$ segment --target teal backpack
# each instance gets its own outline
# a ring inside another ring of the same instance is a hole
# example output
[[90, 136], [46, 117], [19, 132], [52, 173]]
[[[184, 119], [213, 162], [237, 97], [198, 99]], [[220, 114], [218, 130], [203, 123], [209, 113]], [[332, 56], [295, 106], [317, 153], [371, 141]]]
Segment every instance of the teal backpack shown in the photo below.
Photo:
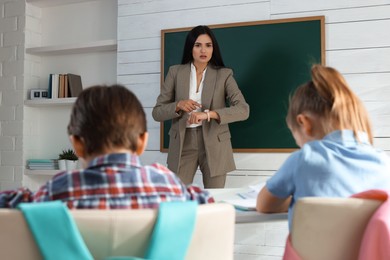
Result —
[[[84, 260], [94, 260], [86, 245], [67, 207], [60, 201], [51, 201], [53, 202], [31, 203], [22, 203], [17, 207], [22, 211], [28, 225], [44, 260], [67, 260], [71, 259]], [[161, 260], [184, 260], [193, 234], [196, 218], [197, 202], [193, 201], [185, 202], [164, 202], [160, 204], [157, 218], [149, 243], [145, 256], [141, 258], [129, 256], [115, 256], [106, 258], [105, 260], [134, 260], [138, 259]]]

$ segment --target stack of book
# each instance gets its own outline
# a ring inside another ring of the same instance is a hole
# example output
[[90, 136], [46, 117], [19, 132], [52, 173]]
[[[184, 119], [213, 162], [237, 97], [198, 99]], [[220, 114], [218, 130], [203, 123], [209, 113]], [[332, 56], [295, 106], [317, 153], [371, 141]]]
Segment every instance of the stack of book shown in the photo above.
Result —
[[58, 164], [57, 160], [53, 159], [30, 159], [28, 160], [27, 161], [27, 168], [33, 170], [54, 170], [58, 169]]
[[49, 79], [49, 97], [54, 99], [58, 98], [77, 97], [82, 90], [83, 89], [81, 80], [81, 76], [69, 73], [65, 74], [50, 74]]

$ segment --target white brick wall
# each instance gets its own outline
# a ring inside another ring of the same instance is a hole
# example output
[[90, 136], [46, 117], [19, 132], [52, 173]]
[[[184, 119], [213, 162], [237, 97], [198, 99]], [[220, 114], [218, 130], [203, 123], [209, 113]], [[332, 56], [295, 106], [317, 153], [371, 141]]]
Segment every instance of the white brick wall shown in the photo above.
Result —
[[23, 157], [22, 145], [23, 125], [23, 76], [24, 54], [24, 30], [25, 2], [22, 0], [0, 0], [0, 10], [1, 14], [0, 19], [0, 86], [0, 190], [16, 188], [20, 186], [22, 179]]

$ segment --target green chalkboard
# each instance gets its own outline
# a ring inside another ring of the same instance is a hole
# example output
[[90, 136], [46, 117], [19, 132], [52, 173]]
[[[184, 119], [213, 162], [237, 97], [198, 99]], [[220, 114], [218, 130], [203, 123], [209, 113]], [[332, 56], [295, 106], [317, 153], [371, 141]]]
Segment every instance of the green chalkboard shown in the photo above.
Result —
[[[324, 16], [300, 18], [217, 25], [211, 26], [219, 44], [225, 65], [233, 70], [234, 76], [246, 100], [250, 106], [250, 116], [248, 120], [229, 124], [232, 136], [232, 144], [235, 152], [281, 152], [290, 151], [297, 148], [295, 142], [286, 125], [285, 120], [289, 96], [296, 87], [310, 80], [310, 68], [312, 64], [318, 63], [325, 64], [324, 45]], [[162, 54], [161, 65], [163, 81], [170, 66], [180, 63], [186, 35], [191, 28], [162, 30]], [[171, 122], [166, 120], [161, 126], [161, 151], [167, 151], [169, 144], [168, 132]]]

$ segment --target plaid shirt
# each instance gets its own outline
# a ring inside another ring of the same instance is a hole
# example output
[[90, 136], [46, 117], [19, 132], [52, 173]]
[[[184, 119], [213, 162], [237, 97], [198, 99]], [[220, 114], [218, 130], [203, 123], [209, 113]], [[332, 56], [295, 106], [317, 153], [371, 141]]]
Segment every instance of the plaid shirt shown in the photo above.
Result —
[[142, 166], [138, 156], [131, 154], [123, 153], [121, 154], [110, 154], [93, 159], [86, 169], [69, 172], [62, 172], [56, 175], [35, 193], [23, 188], [15, 191], [8, 191], [0, 193], [0, 207], [14, 207], [21, 202], [38, 202], [56, 200], [61, 200], [65, 202], [70, 209], [127, 209], [150, 208], [157, 208], [160, 202], [167, 201], [179, 201], [194, 200], [201, 204], [210, 203], [215, 201], [208, 192], [196, 186], [185, 186], [174, 173], [165, 167], [159, 164], [153, 164], [149, 166]]

